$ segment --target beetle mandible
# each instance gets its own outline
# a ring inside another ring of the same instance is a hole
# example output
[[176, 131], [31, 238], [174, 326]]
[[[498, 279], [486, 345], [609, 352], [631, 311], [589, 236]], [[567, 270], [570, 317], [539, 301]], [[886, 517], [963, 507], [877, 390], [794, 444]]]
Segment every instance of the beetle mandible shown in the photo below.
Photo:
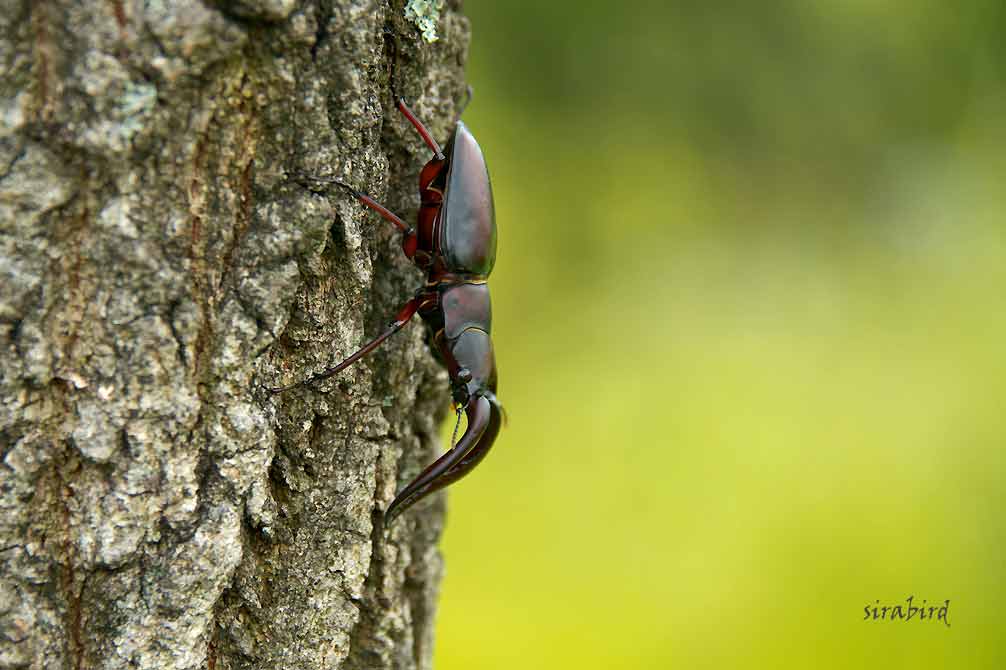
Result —
[[420, 205], [416, 228], [408, 227], [402, 219], [367, 195], [339, 181], [331, 181], [349, 191], [357, 200], [397, 227], [403, 233], [402, 246], [405, 255], [427, 274], [427, 279], [382, 333], [337, 365], [303, 382], [271, 390], [278, 392], [330, 378], [376, 349], [382, 342], [405, 326], [417, 312], [428, 327], [432, 351], [448, 369], [453, 400], [467, 415], [467, 428], [459, 441], [401, 490], [384, 514], [387, 526], [408, 508], [430, 494], [465, 476], [483, 460], [497, 438], [505, 412], [496, 397], [497, 375], [491, 333], [491, 307], [487, 279], [495, 263], [497, 237], [491, 185], [482, 150], [465, 125], [458, 119], [444, 151], [401, 97], [395, 104], [434, 154], [419, 173]]

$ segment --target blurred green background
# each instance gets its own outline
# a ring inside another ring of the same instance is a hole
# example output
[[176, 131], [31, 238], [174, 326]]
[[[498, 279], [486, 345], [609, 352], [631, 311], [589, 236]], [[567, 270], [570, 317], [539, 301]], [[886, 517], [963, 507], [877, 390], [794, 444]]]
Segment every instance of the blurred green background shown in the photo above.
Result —
[[[439, 670], [537, 668], [1006, 668], [1006, 348], [1006, 3], [987, 1], [792, 0], [768, 3], [466, 1], [473, 32], [469, 73], [477, 94], [464, 117], [487, 154], [496, 197], [500, 249], [492, 281], [500, 392], [511, 419], [492, 454], [476, 473], [451, 489], [435, 665]], [[904, 603], [907, 596], [939, 603], [950, 598], [950, 628], [938, 622], [863, 621], [864, 605]]]

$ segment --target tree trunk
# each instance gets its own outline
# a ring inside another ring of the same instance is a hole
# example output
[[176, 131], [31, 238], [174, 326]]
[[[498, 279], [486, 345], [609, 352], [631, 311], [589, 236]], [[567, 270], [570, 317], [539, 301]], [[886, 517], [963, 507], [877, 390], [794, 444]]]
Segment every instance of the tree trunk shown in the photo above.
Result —
[[446, 373], [432, 360], [418, 324], [406, 329], [367, 359], [324, 383], [272, 396], [266, 388], [301, 380], [339, 361], [380, 330], [423, 279], [401, 252], [396, 231], [340, 190], [303, 176], [344, 179], [409, 219], [417, 209], [416, 174], [430, 153], [393, 106], [393, 86], [443, 140], [463, 99], [468, 27], [455, 2], [439, 17], [439, 40], [430, 44], [404, 15], [404, 0], [379, 3], [362, 0], [104, 0], [4, 0], [0, 5], [0, 346], [0, 668], [429, 668], [435, 602], [442, 563], [435, 546], [442, 527], [443, 504], [420, 505], [385, 533], [376, 523], [398, 489], [440, 449], [437, 425], [448, 405]]

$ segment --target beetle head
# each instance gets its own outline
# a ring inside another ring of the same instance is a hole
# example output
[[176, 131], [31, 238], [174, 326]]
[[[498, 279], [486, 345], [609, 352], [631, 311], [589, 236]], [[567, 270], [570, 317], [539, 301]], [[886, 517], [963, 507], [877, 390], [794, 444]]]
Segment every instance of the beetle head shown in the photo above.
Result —
[[484, 395], [484, 391], [495, 393], [497, 382], [497, 374], [492, 343], [488, 333], [481, 329], [472, 327], [465, 330], [451, 345], [451, 356], [453, 360], [449, 366], [449, 372], [451, 379], [452, 394], [455, 402], [465, 406], [471, 397]]

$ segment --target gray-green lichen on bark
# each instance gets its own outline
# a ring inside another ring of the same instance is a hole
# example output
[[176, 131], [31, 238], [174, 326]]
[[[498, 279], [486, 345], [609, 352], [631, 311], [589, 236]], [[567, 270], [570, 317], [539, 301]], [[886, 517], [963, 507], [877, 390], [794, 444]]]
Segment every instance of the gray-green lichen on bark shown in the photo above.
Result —
[[305, 187], [301, 174], [342, 178], [408, 217], [416, 210], [415, 175], [427, 152], [392, 106], [391, 82], [444, 139], [464, 94], [463, 70], [469, 29], [455, 2], [442, 14], [438, 42], [428, 45], [403, 15], [404, 1], [330, 0], [108, 0], [103, 2], [4, 0], [0, 9], [0, 638], [0, 668], [428, 668], [434, 605], [442, 565], [435, 544], [442, 526], [442, 504], [411, 511], [386, 535], [374, 526], [399, 484], [432, 459], [438, 445], [437, 422], [447, 406], [446, 375], [431, 359], [418, 326], [406, 329], [369, 359], [320, 386], [272, 397], [263, 388], [302, 379], [340, 360], [383, 324], [422, 279], [401, 254], [395, 231], [336, 190]]

